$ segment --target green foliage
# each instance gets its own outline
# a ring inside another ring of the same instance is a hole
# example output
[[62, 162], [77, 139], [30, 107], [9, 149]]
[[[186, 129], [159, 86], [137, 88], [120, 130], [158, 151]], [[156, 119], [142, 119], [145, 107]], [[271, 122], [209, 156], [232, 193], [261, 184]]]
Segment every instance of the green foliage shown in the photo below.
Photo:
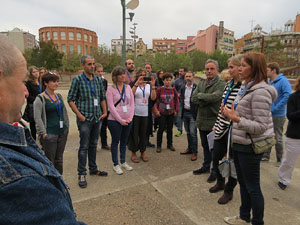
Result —
[[80, 61], [81, 55], [75, 52], [71, 53], [69, 53], [69, 54], [63, 57], [62, 63], [63, 67], [63, 71], [77, 72], [77, 71], [81, 69]]
[[219, 70], [220, 72], [225, 69], [227, 68], [227, 61], [229, 58], [229, 57], [226, 53], [222, 53], [221, 50], [218, 49], [216, 50], [212, 53], [207, 56], [211, 59], [217, 60], [219, 64]]
[[205, 66], [205, 63], [208, 58], [208, 56], [205, 52], [198, 50], [194, 50], [188, 53], [192, 61], [192, 66], [191, 70], [196, 71], [200, 71], [204, 70]]
[[28, 66], [34, 65], [34, 66], [47, 68], [49, 70], [57, 69], [61, 69], [62, 63], [62, 59], [64, 54], [59, 52], [56, 48], [52, 41], [48, 41], [50, 42], [40, 42], [40, 46], [32, 49], [26, 49], [24, 55], [24, 56], [27, 61]]

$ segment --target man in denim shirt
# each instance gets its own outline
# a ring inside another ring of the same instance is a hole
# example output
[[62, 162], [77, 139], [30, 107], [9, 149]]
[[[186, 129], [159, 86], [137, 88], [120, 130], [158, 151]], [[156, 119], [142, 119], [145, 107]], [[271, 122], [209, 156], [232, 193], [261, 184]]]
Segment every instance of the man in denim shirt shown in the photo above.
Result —
[[51, 163], [43, 154], [31, 136], [30, 131], [26, 128], [11, 125], [12, 123], [21, 119], [21, 108], [28, 96], [28, 92], [25, 85], [26, 77], [26, 62], [20, 51], [5, 37], [0, 37], [0, 213], [0, 224], [28, 224], [33, 225], [72, 224], [83, 225], [84, 223], [76, 221], [76, 217], [72, 205], [71, 199], [66, 185], [61, 176]]
[[86, 168], [87, 156], [90, 175], [103, 176], [108, 176], [107, 172], [98, 170], [96, 162], [96, 153], [99, 135], [100, 132], [102, 119], [107, 118], [107, 112], [105, 92], [101, 78], [94, 75], [95, 67], [95, 62], [93, 56], [83, 56], [81, 59], [81, 65], [83, 69], [83, 73], [73, 78], [68, 94], [68, 102], [72, 110], [76, 115], [77, 119], [77, 123], [80, 139], [80, 144], [78, 152], [78, 183], [81, 188], [87, 187], [86, 174], [87, 169]]

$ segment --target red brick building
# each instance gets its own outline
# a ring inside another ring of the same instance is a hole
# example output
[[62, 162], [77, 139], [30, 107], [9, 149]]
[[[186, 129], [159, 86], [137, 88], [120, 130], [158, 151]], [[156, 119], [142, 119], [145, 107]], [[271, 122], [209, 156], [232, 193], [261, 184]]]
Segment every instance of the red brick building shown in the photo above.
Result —
[[82, 28], [74, 27], [69, 27], [56, 26], [52, 27], [43, 27], [39, 29], [39, 41], [47, 41], [52, 40], [55, 45], [56, 45], [58, 50], [63, 53], [68, 54], [74, 52], [76, 52], [82, 55], [86, 55], [90, 53], [91, 48], [93, 47], [97, 48], [98, 44], [98, 39], [97, 34], [93, 31]]

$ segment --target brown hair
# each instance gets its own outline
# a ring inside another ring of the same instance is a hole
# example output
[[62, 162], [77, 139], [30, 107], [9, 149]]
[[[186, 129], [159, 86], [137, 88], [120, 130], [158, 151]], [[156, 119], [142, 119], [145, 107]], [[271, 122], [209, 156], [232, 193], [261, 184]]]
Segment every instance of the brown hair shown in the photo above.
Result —
[[44, 91], [46, 88], [46, 87], [45, 83], [49, 83], [51, 81], [56, 82], [54, 81], [59, 81], [59, 76], [52, 72], [49, 72], [45, 73], [42, 77], [42, 86]]
[[27, 78], [28, 76], [28, 81], [31, 81], [29, 82], [34, 83], [35, 77], [33, 77], [33, 71], [34, 69], [38, 71], [39, 73], [39, 69], [35, 66], [30, 66], [28, 69]]
[[254, 81], [252, 85], [253, 86], [261, 82], [261, 81], [265, 81], [267, 84], [267, 66], [265, 57], [262, 53], [256, 52], [249, 52], [251, 53], [246, 53], [243, 57], [244, 61], [251, 67], [251, 79]]
[[140, 67], [138, 69], [137, 67], [135, 78], [136, 80], [141, 76], [144, 71], [145, 73], [145, 69]]
[[162, 80], [164, 80], [168, 78], [172, 78], [171, 79], [173, 78], [172, 74], [168, 73], [165, 73], [162, 78]]
[[114, 68], [111, 73], [112, 77], [112, 80], [115, 85], [117, 81], [117, 76], [124, 74], [126, 71], [127, 70], [123, 67], [121, 66], [118, 66], [114, 67]]
[[294, 86], [294, 90], [297, 91], [295, 92], [300, 91], [300, 75], [296, 80]]
[[95, 63], [95, 69], [96, 71], [99, 67], [103, 68], [103, 65], [99, 63]]
[[277, 62], [270, 62], [272, 63], [268, 63], [267, 67], [271, 69], [272, 70], [276, 69], [274, 70], [276, 70], [276, 74], [279, 74], [280, 70], [279, 65]]

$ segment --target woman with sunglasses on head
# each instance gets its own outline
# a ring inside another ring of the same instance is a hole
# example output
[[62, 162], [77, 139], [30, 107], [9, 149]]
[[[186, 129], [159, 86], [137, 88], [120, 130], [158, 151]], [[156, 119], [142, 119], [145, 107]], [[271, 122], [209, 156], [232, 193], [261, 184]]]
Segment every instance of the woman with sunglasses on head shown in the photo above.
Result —
[[63, 174], [63, 155], [65, 147], [67, 140], [69, 128], [69, 121], [67, 111], [63, 99], [61, 95], [54, 92], [57, 90], [58, 86], [59, 77], [54, 73], [48, 72], [42, 76], [42, 83], [45, 91], [38, 95], [34, 103], [34, 117], [36, 124], [37, 132], [39, 136], [40, 141], [46, 156], [53, 164], [60, 174]]
[[34, 66], [30, 66], [28, 70], [28, 80], [26, 83], [26, 85], [29, 95], [27, 99], [27, 104], [24, 113], [23, 118], [28, 122], [29, 122], [31, 134], [34, 140], [36, 140], [36, 130], [33, 112], [33, 104], [38, 94], [42, 93], [42, 88], [39, 81], [39, 69]]
[[[111, 149], [113, 165], [113, 170], [119, 175], [123, 174], [122, 168], [128, 171], [134, 170], [131, 166], [126, 163], [126, 147], [132, 124], [132, 121], [134, 113], [134, 97], [131, 89], [129, 85], [125, 84], [126, 78], [126, 71], [124, 67], [118, 66], [113, 69], [111, 74], [112, 76], [113, 85], [108, 87], [106, 95], [107, 102], [110, 113], [108, 119], [108, 127], [110, 131], [112, 139], [111, 144]], [[121, 165], [119, 165], [118, 154], [118, 146], [120, 143], [120, 161]]]
[[[231, 108], [224, 106], [222, 114], [233, 122], [232, 135], [232, 147], [237, 175], [237, 178], [240, 185], [241, 204], [240, 209], [239, 216], [229, 217], [225, 217], [224, 221], [229, 224], [243, 224], [251, 222], [254, 225], [260, 225], [264, 224], [264, 199], [260, 185], [260, 163], [263, 153], [257, 154], [254, 152], [253, 143], [274, 137], [273, 125], [270, 107], [277, 97], [276, 89], [268, 84], [267, 77], [267, 66], [265, 58], [262, 53], [252, 52], [244, 55], [241, 61], [241, 65], [239, 69], [240, 78], [243, 82]], [[251, 217], [252, 210], [252, 219]]]
[[133, 86], [132, 91], [134, 95], [135, 107], [134, 117], [133, 120], [133, 124], [129, 138], [128, 147], [132, 152], [131, 159], [134, 163], [138, 163], [139, 160], [136, 154], [137, 150], [141, 152], [141, 158], [145, 163], [149, 160], [145, 153], [147, 144], [147, 132], [148, 114], [149, 100], [150, 98], [153, 102], [156, 98], [155, 79], [151, 76], [151, 82], [147, 83], [144, 79], [146, 75], [145, 69], [138, 68], [136, 72], [136, 78]]

